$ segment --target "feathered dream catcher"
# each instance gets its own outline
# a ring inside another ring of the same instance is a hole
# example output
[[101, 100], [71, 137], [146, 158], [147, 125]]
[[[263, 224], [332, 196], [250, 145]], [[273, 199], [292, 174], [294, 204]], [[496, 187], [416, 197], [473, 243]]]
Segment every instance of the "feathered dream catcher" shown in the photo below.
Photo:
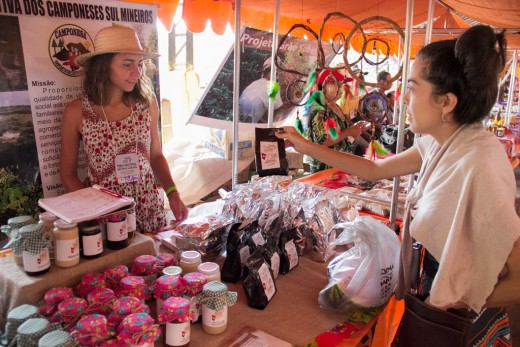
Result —
[[[386, 62], [390, 54], [390, 47], [384, 37], [378, 34], [392, 30], [393, 34], [397, 33], [404, 40], [404, 32], [394, 21], [388, 18], [379, 16], [370, 17], [359, 22], [340, 12], [332, 12], [326, 16], [321, 26], [319, 35], [306, 25], [296, 24], [285, 34], [279, 42], [275, 62], [278, 69], [296, 75], [296, 79], [287, 86], [286, 95], [289, 102], [296, 107], [311, 105], [315, 108], [325, 110], [325, 125], [329, 138], [336, 139], [338, 135], [338, 129], [333, 118], [327, 116], [329, 111], [326, 102], [336, 102], [341, 93], [342, 102], [352, 97], [352, 92], [348, 83], [352, 81], [362, 89], [366, 86], [377, 87], [383, 87], [382, 83], [364, 81], [362, 68], [363, 64], [378, 65]], [[309, 72], [282, 66], [279, 51], [285, 41], [294, 30], [302, 30], [309, 34], [317, 40], [317, 59], [315, 69]], [[358, 110], [360, 117], [372, 124], [371, 140], [365, 156], [371, 159], [388, 155], [389, 151], [385, 149], [374, 137], [375, 124], [385, 116], [388, 107], [386, 97], [379, 93], [368, 93], [360, 102]], [[326, 66], [322, 37], [326, 28], [330, 30], [326, 23], [331, 19], [335, 20], [335, 28], [337, 28], [337, 20], [347, 21], [344, 25], [345, 29], [335, 34], [331, 43], [334, 54], [343, 54], [343, 63], [335, 66]], [[347, 53], [354, 41], [361, 44], [362, 49], [358, 57], [349, 62]], [[384, 53], [384, 58], [375, 62], [370, 60], [366, 54], [375, 52], [376, 48]], [[298, 110], [295, 127], [303, 135], [303, 128]], [[396, 81], [402, 74], [402, 63], [397, 74], [391, 77], [391, 82]], [[353, 125], [349, 117], [345, 117], [346, 122], [349, 126]]]

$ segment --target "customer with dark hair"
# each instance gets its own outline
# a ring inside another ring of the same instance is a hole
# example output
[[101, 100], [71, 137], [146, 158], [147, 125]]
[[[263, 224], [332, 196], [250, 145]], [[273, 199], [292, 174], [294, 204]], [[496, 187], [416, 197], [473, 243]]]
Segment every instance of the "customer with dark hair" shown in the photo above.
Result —
[[[413, 303], [422, 301], [426, 311], [446, 314], [447, 309], [457, 315], [469, 316], [470, 334], [464, 335], [464, 346], [509, 346], [511, 342], [507, 314], [503, 306], [520, 303], [520, 219], [515, 210], [516, 183], [511, 165], [502, 146], [496, 137], [485, 131], [482, 121], [491, 110], [497, 97], [499, 76], [505, 64], [505, 41], [503, 33], [497, 34], [488, 26], [479, 25], [466, 30], [458, 39], [431, 43], [420, 50], [411, 68], [404, 101], [408, 108], [411, 131], [422, 135], [411, 148], [394, 156], [381, 160], [374, 161], [326, 148], [307, 141], [292, 128], [288, 127], [276, 136], [289, 140], [299, 152], [309, 155], [339, 169], [371, 181], [411, 174], [418, 174], [417, 182], [407, 198], [406, 211], [402, 239], [401, 264], [396, 298], [401, 299], [406, 295], [406, 311], [399, 336], [401, 345], [405, 346], [415, 339], [415, 346], [450, 346], [449, 328], [440, 333], [429, 330], [432, 326], [417, 318], [409, 318]], [[412, 239], [421, 243], [425, 250], [424, 265], [416, 295], [411, 292], [416, 283], [412, 278]], [[415, 329], [418, 323], [425, 324], [426, 330]]]
[[[160, 203], [157, 179], [164, 188], [174, 215], [177, 220], [182, 220], [188, 217], [188, 211], [181, 199], [174, 183], [166, 160], [162, 152], [158, 131], [158, 105], [149, 80], [143, 72], [144, 59], [155, 56], [142, 48], [136, 32], [132, 28], [121, 26], [112, 26], [101, 29], [95, 36], [95, 52], [84, 54], [77, 58], [76, 62], [84, 68], [83, 93], [81, 98], [73, 101], [66, 107], [62, 121], [60, 173], [62, 182], [67, 191], [74, 191], [91, 185], [97, 184], [126, 196], [134, 198], [136, 205], [136, 219], [138, 230], [142, 232], [155, 232], [166, 225], [164, 206]], [[79, 148], [81, 141], [85, 150], [88, 165], [86, 182], [81, 182], [77, 174]]]
[[386, 71], [382, 71], [377, 74], [377, 83], [381, 84], [380, 86], [376, 88], [376, 90], [383, 94], [387, 91], [391, 89], [392, 83], [392, 78], [390, 73]]

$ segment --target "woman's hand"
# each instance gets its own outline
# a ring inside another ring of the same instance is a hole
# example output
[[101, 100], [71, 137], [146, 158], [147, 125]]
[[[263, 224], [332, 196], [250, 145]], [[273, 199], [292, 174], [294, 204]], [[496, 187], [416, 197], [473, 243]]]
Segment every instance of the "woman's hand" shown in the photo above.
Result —
[[168, 196], [169, 204], [170, 208], [172, 211], [174, 215], [176, 220], [180, 222], [181, 221], [185, 220], [188, 216], [188, 210], [181, 199], [179, 193], [177, 192], [171, 192]]
[[278, 131], [274, 133], [277, 138], [288, 140], [286, 141], [289, 142], [290, 146], [294, 147], [296, 151], [300, 152], [301, 148], [302, 145], [308, 141], [300, 134], [298, 132], [293, 126], [283, 126], [285, 127], [280, 127]]
[[356, 138], [362, 134], [365, 131], [366, 127], [367, 126], [365, 121], [359, 121], [350, 127], [345, 129], [344, 132], [344, 133], [346, 136], [350, 136]]

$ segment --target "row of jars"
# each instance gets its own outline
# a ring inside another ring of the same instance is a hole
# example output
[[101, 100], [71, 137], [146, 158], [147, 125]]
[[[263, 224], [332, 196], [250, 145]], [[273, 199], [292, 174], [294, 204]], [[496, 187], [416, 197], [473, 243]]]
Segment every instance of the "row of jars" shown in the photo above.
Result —
[[13, 251], [15, 263], [23, 267], [28, 275], [36, 276], [46, 273], [50, 268], [51, 258], [57, 267], [69, 267], [77, 265], [82, 257], [88, 259], [99, 257], [103, 253], [104, 241], [106, 237], [106, 245], [109, 249], [118, 250], [128, 246], [129, 238], [129, 232], [125, 213], [114, 214], [107, 219], [105, 235], [103, 225], [95, 221], [88, 221], [77, 224], [65, 222], [49, 212], [39, 214], [39, 222], [35, 223], [31, 216], [19, 216], [9, 219], [7, 226], [2, 226], [2, 232], [6, 233], [11, 239], [11, 247]]

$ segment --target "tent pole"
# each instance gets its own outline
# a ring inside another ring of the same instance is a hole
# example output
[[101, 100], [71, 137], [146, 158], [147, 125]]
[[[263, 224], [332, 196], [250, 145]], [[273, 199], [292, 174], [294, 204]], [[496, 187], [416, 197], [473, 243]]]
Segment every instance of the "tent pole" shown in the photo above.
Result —
[[[407, 80], [410, 62], [411, 42], [412, 24], [414, 0], [407, 0], [406, 19], [404, 51], [403, 63], [402, 67], [403, 69], [401, 77], [402, 81], [401, 97], [399, 101], [400, 105], [399, 112], [398, 132], [396, 153], [402, 152], [404, 139], [405, 118], [406, 112], [406, 106], [403, 102], [403, 97], [406, 93], [408, 81]], [[392, 198], [390, 212], [390, 224], [395, 230], [395, 223], [397, 211], [400, 182], [400, 177], [395, 177], [393, 181], [393, 185]]]
[[431, 40], [433, 25], [434, 5], [435, 5], [434, 0], [429, 0], [428, 14], [427, 21], [426, 30], [425, 41], [425, 45], [430, 44]]
[[[271, 63], [271, 69], [270, 80], [273, 84], [276, 80], [276, 63], [275, 65], [277, 46], [278, 48], [278, 28], [280, 5], [280, 0], [276, 0], [276, 7], [274, 20], [273, 27], [272, 50]], [[268, 127], [271, 128], [273, 123], [274, 105], [273, 99], [269, 98], [268, 117]]]
[[238, 168], [238, 138], [239, 116], [239, 92], [240, 70], [240, 38], [241, 34], [240, 11], [241, 0], [236, 0], [235, 5], [235, 31], [234, 54], [234, 72], [233, 95], [233, 135], [232, 158], [232, 189], [235, 189], [237, 184]]
[[503, 124], [509, 124], [511, 111], [513, 104], [513, 100], [515, 87], [516, 77], [516, 71], [518, 60], [518, 50], [514, 49], [516, 50], [513, 50], [513, 56], [511, 65], [510, 69], [510, 79], [508, 97], [506, 108], [506, 112], [505, 116], [506, 122]]

